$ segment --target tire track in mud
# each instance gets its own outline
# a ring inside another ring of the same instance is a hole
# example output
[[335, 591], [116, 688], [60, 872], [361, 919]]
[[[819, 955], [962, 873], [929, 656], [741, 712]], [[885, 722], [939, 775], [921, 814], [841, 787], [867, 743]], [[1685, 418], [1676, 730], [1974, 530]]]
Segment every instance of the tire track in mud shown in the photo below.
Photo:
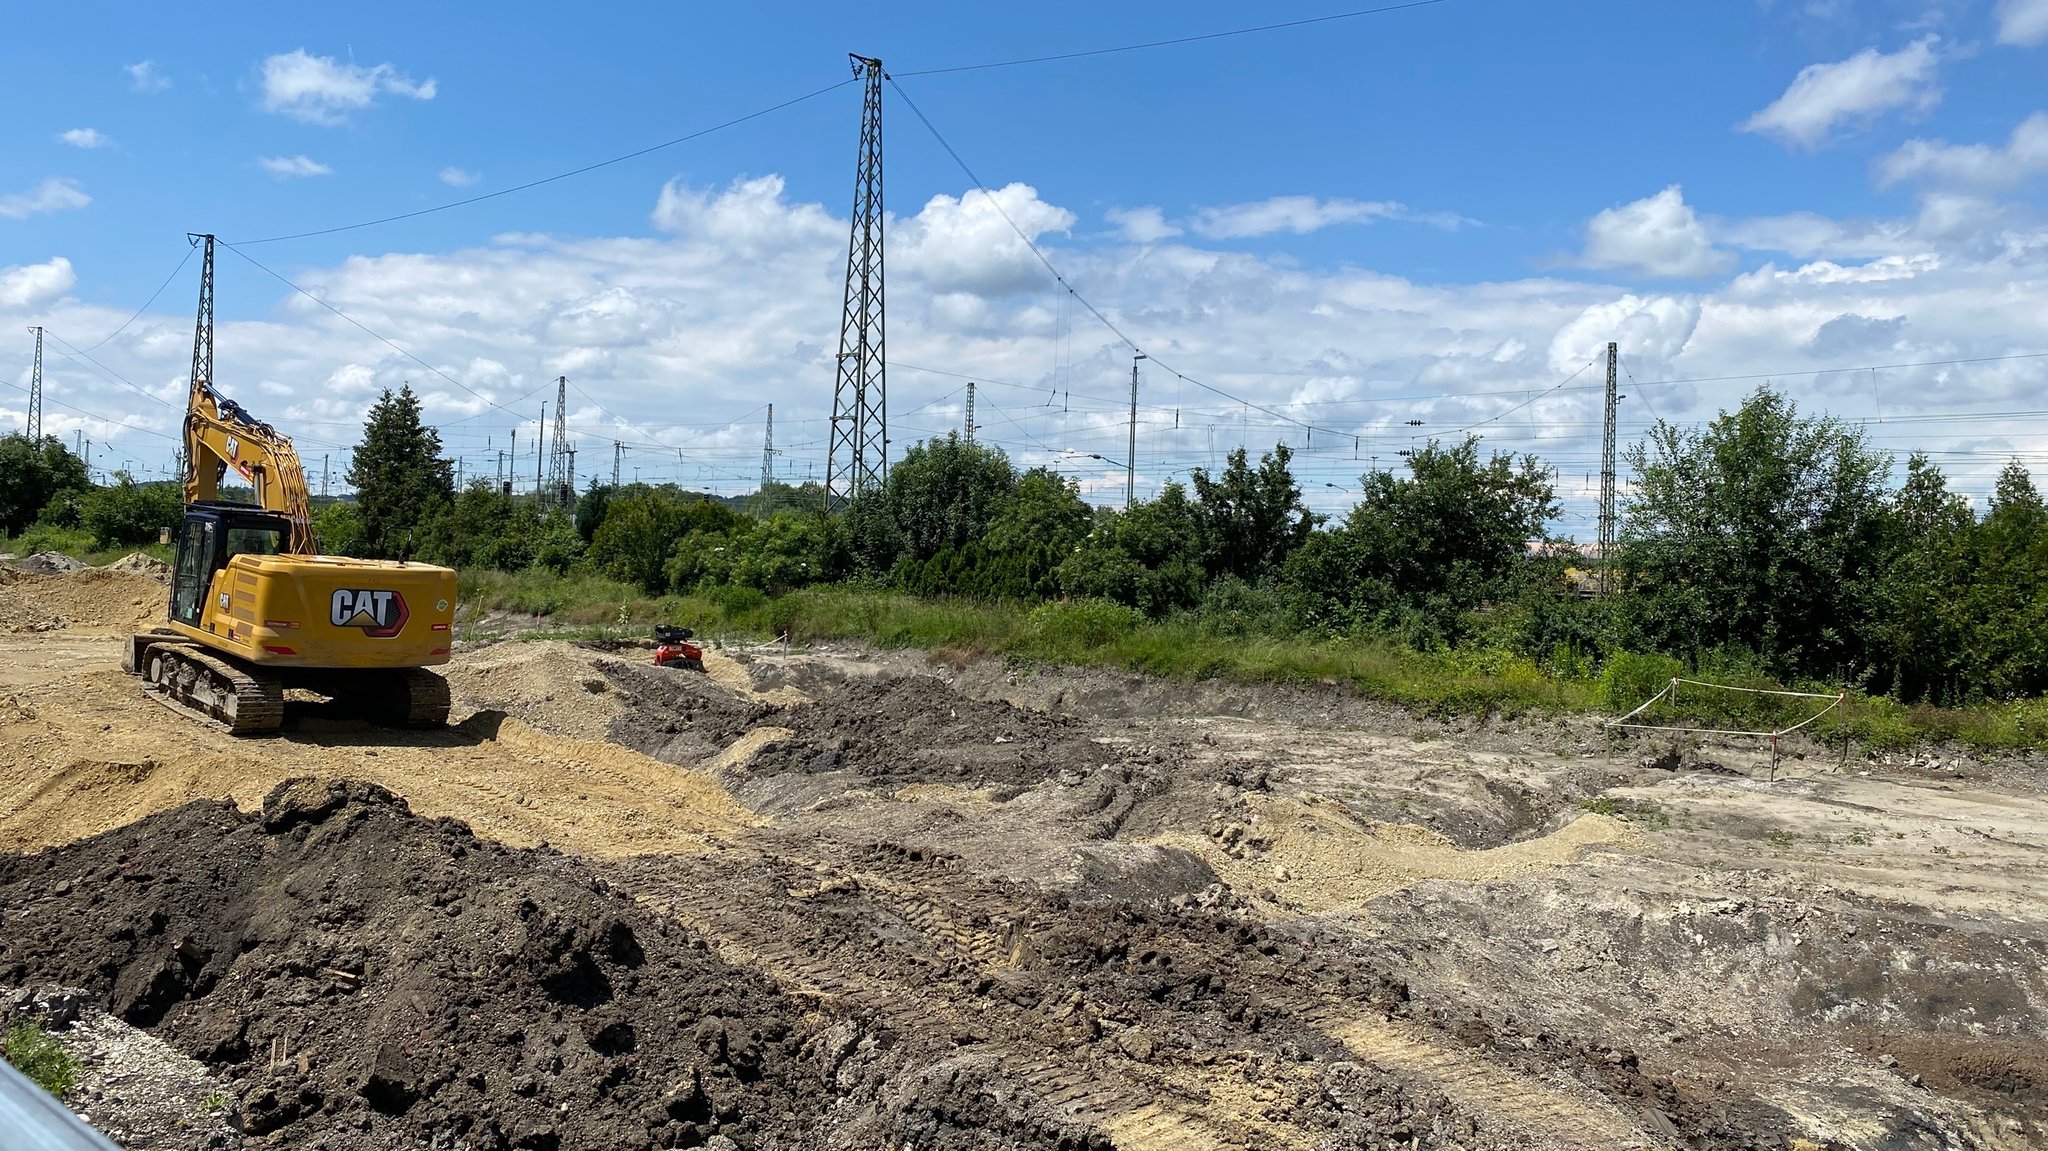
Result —
[[[1219, 1151], [1243, 1147], [1307, 1148], [1314, 1133], [1285, 1124], [1255, 1123], [1192, 1098], [1180, 1103], [1161, 1101], [1176, 1090], [1164, 1077], [1140, 1075], [1090, 1051], [1043, 1043], [1028, 1045], [1020, 1037], [1042, 1034], [1027, 1010], [1003, 998], [1004, 989], [1037, 997], [1017, 968], [1021, 926], [874, 868], [764, 852], [751, 861], [754, 866], [788, 868], [813, 885], [785, 888], [779, 915], [765, 914], [758, 889], [746, 907], [715, 904], [699, 879], [648, 876], [649, 859], [619, 881], [644, 908], [671, 917], [711, 941], [723, 959], [760, 970], [786, 988], [838, 1011], [875, 1016], [912, 1034], [965, 1036], [1044, 1108], [1079, 1132], [1097, 1132], [1119, 1151]], [[806, 933], [817, 921], [790, 913], [795, 905], [843, 896], [859, 900], [864, 917], [899, 947], [832, 946]], [[901, 945], [905, 927], [924, 946], [928, 959]], [[722, 870], [745, 870], [750, 864], [727, 858]]]
[[[1337, 1112], [1298, 1101], [1328, 1096], [1314, 1081], [1332, 1065], [1351, 1061], [1373, 1071], [1426, 1114], [1432, 1110], [1473, 1147], [1646, 1148], [1660, 1145], [1589, 1087], [1581, 1094], [1496, 1063], [1425, 1023], [1391, 1016], [1353, 1001], [1379, 992], [1362, 967], [1340, 959], [1345, 978], [1321, 980], [1297, 967], [1331, 963], [1304, 950], [1290, 964], [1252, 924], [1225, 924], [1121, 940], [1104, 937], [1104, 946], [1131, 952], [1114, 962], [1213, 973], [1218, 984], [1241, 988], [1256, 1013], [1219, 1032], [1203, 1030], [1203, 1004], [1161, 1009], [1141, 995], [1079, 982], [1034, 952], [1074, 909], [1049, 904], [1044, 896], [955, 875], [946, 858], [870, 846], [865, 852], [823, 842], [783, 843], [754, 838], [748, 859], [723, 859], [721, 872], [748, 875], [743, 901], [690, 874], [688, 862], [637, 860], [619, 882], [645, 905], [706, 936], [724, 958], [762, 971], [829, 1010], [875, 1016], [906, 1032], [938, 1037], [967, 1035], [1009, 1078], [1068, 1124], [1098, 1134], [1123, 1151], [1204, 1151], [1208, 1148], [1310, 1148], [1328, 1136]], [[1054, 1029], [1051, 1018], [1124, 1021], [1125, 1027], [1084, 1038]], [[833, 932], [834, 917], [873, 936]], [[780, 898], [764, 900], [761, 888], [773, 883]]]

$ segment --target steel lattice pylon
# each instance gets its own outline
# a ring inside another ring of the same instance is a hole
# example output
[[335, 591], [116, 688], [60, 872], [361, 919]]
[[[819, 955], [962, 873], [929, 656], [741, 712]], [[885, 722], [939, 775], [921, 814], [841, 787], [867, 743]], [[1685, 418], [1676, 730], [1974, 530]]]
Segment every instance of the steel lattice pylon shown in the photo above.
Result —
[[554, 431], [554, 441], [550, 451], [548, 487], [542, 498], [543, 507], [551, 503], [566, 507], [573, 502], [573, 477], [570, 473], [570, 449], [567, 438], [566, 407], [566, 376], [558, 377], [558, 391]]
[[834, 412], [829, 436], [827, 498], [847, 499], [879, 485], [886, 476], [887, 454], [883, 191], [881, 109], [883, 73], [882, 61], [849, 53], [855, 72], [866, 80], [835, 387]]
[[25, 435], [32, 444], [39, 442], [42, 437], [43, 345], [44, 330], [40, 325], [29, 328], [34, 336], [34, 352]]
[[1603, 430], [1602, 463], [1598, 528], [1602, 595], [1607, 592], [1616, 532], [1616, 470], [1615, 466], [1618, 344], [1610, 341], [1607, 346], [1607, 359]]

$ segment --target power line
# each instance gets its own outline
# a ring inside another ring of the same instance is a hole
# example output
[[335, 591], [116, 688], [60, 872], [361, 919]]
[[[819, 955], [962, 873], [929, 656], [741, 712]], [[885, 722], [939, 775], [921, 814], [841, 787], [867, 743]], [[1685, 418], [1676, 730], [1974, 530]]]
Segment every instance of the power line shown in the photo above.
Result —
[[132, 325], [176, 278], [193, 254], [194, 247], [189, 244], [180, 262], [151, 295], [130, 317], [111, 333], [97, 342], [84, 349], [80, 354], [96, 350], [116, 337]]
[[[886, 76], [890, 85], [1005, 222], [1067, 293], [1135, 354], [1151, 360], [1154, 365], [1178, 379], [1235, 402], [1300, 427], [1312, 434], [1317, 427], [1240, 397], [1178, 371], [1153, 354], [1148, 353], [1092, 303], [1079, 294], [1028, 233], [1021, 228], [957, 151], [901, 87], [893, 76]], [[1350, 434], [1325, 427], [1326, 434]]]
[[566, 179], [634, 159], [733, 127], [813, 99], [855, 82], [847, 79], [724, 122], [631, 152], [514, 186], [431, 207], [354, 223], [259, 239], [238, 241], [242, 245], [265, 244], [321, 236], [402, 221], [494, 199]]
[[483, 395], [327, 302], [259, 262], [239, 249], [236, 245], [223, 240], [218, 242], [241, 258], [315, 303], [473, 397], [519, 418], [520, 413]]
[[1432, 6], [1448, 0], [1412, 0], [1412, 2], [1217, 32], [1178, 37], [1112, 47], [1001, 61], [927, 69], [900, 73], [906, 77], [945, 74], [1003, 68], [1130, 52], [1294, 28]]

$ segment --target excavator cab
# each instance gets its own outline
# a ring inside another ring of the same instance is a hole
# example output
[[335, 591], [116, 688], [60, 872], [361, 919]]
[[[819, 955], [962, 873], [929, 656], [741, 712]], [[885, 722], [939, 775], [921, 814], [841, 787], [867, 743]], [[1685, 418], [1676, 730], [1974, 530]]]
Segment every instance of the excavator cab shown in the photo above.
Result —
[[171, 594], [170, 619], [195, 627], [200, 626], [207, 594], [216, 573], [225, 569], [233, 555], [282, 555], [292, 527], [285, 516], [246, 505], [207, 502], [188, 505], [179, 537]]

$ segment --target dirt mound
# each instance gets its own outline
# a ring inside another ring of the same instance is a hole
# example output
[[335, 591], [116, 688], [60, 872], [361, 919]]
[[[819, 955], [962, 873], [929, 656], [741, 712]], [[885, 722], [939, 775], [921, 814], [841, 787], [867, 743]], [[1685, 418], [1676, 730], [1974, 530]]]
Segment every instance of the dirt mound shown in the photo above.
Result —
[[1064, 773], [1089, 773], [1113, 756], [1077, 721], [1019, 708], [1005, 702], [968, 700], [937, 678], [916, 676], [855, 683], [825, 699], [788, 713], [779, 721], [794, 730], [791, 739], [763, 751], [752, 767], [756, 774], [849, 770], [891, 786], [930, 783], [1033, 785]]
[[145, 575], [167, 584], [170, 579], [171, 569], [169, 564], [139, 552], [129, 554], [111, 563], [102, 566], [101, 570], [132, 573]]
[[784, 707], [736, 691], [704, 674], [679, 668], [611, 659], [595, 665], [618, 689], [626, 710], [610, 724], [610, 740], [671, 764], [696, 764], [710, 761], [753, 726], [783, 713]]
[[750, 1144], [799, 1134], [816, 1120], [820, 1091], [799, 1056], [811, 1035], [797, 1008], [762, 979], [735, 969], [610, 891], [581, 864], [547, 851], [514, 851], [476, 838], [458, 821], [420, 819], [397, 797], [372, 785], [289, 780], [272, 792], [258, 817], [215, 802], [195, 803], [93, 839], [28, 857], [0, 857], [0, 902], [12, 909], [0, 956], [0, 981], [56, 980], [87, 987], [125, 1021], [152, 1028], [232, 1082], [248, 1135], [282, 1131], [289, 1144], [381, 1149], [401, 1139], [480, 1148], [613, 1148], [698, 1145], [715, 1134]]
[[604, 740], [608, 727], [624, 710], [598, 666], [605, 657], [567, 643], [551, 641], [497, 644], [443, 669], [459, 706], [469, 710], [490, 709], [503, 712], [545, 731], [584, 740]]
[[1581, 848], [1593, 845], [1639, 846], [1642, 834], [1622, 820], [1589, 812], [1550, 834], [1486, 850], [1465, 850], [1437, 832], [1410, 824], [1370, 823], [1357, 819], [1333, 802], [1309, 795], [1306, 799], [1247, 797], [1234, 812], [1217, 815], [1205, 841], [1184, 834], [1163, 836], [1162, 843], [1185, 848], [1206, 859], [1223, 879], [1241, 892], [1264, 892], [1267, 899], [1317, 912], [1352, 906], [1420, 882], [1439, 879], [1478, 881], [1503, 879], [1572, 862]]
[[85, 569], [87, 565], [73, 557], [56, 552], [44, 551], [11, 561], [19, 569], [36, 574], [62, 574]]
[[0, 598], [0, 631], [19, 633], [58, 631], [128, 632], [162, 620], [167, 605], [164, 584], [152, 576], [122, 570], [84, 568], [59, 574], [30, 574], [9, 579], [5, 596]]

